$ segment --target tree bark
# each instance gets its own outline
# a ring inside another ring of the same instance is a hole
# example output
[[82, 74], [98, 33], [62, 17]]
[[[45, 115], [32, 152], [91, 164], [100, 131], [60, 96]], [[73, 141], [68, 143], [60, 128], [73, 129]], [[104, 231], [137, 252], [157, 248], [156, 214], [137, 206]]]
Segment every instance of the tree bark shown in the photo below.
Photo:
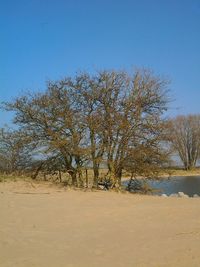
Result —
[[95, 162], [93, 162], [93, 172], [94, 174], [93, 187], [97, 188], [98, 187], [99, 175], [99, 164], [98, 164]]
[[77, 178], [76, 171], [74, 170], [69, 170], [68, 173], [70, 174], [72, 181], [72, 186], [75, 186], [76, 188], [77, 184]]

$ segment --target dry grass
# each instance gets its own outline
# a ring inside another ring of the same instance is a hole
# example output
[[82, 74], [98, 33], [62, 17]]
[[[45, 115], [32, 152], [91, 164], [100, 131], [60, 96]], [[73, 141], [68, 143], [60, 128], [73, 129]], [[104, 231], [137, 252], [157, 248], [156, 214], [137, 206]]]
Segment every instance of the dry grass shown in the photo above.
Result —
[[200, 168], [198, 167], [195, 168], [191, 170], [186, 170], [182, 168], [178, 167], [171, 167], [173, 168], [169, 168], [164, 170], [163, 171], [162, 175], [165, 176], [165, 175], [168, 176], [166, 175], [175, 176], [199, 176], [200, 174]]
[[[164, 169], [160, 176], [160, 177], [179, 176], [200, 176], [200, 167], [195, 168], [191, 170], [187, 171], [179, 167], [171, 167], [173, 168], [168, 168]], [[9, 174], [0, 174], [0, 182], [12, 181], [27, 180], [29, 181], [32, 180], [29, 176], [25, 175]], [[58, 174], [54, 174], [56, 175], [46, 175], [46, 177], [47, 181], [56, 182], [54, 183], [59, 183]], [[70, 175], [66, 173], [62, 173], [62, 181], [67, 184], [70, 179]], [[92, 169], [88, 169], [88, 176], [89, 184], [92, 184], [93, 178], [93, 171]], [[102, 169], [104, 168], [100, 169], [100, 179], [101, 179], [105, 178], [108, 171], [106, 168]], [[123, 180], [128, 179], [131, 177], [130, 173], [124, 171], [123, 174]], [[44, 176], [40, 174], [37, 178], [37, 180], [44, 180]], [[83, 178], [87, 177], [86, 176], [85, 169], [83, 172]]]

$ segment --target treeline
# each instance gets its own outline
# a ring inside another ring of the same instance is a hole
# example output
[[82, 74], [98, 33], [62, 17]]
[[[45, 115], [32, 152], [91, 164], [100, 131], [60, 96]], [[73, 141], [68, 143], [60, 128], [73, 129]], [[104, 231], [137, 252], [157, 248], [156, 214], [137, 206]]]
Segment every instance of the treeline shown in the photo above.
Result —
[[[169, 101], [168, 92], [168, 81], [154, 74], [148, 70], [139, 70], [130, 75], [126, 72], [118, 71], [106, 71], [98, 72], [93, 75], [86, 73], [79, 74], [74, 77], [68, 77], [56, 82], [48, 82], [46, 92], [34, 93], [28, 93], [9, 103], [4, 103], [4, 109], [14, 112], [14, 122], [17, 126], [17, 130], [2, 130], [0, 136], [0, 167], [2, 171], [11, 172], [31, 172], [34, 179], [40, 172], [51, 173], [68, 173], [70, 177], [70, 183], [75, 186], [83, 186], [87, 177], [87, 168], [93, 168], [93, 186], [97, 188], [100, 181], [99, 169], [103, 167], [108, 170], [105, 177], [113, 187], [121, 187], [122, 171], [128, 171], [132, 177], [142, 176], [147, 177], [153, 177], [158, 176], [161, 169], [168, 165], [171, 151], [166, 143], [175, 139], [172, 135], [178, 135], [173, 131], [174, 123], [167, 121], [164, 116]], [[196, 163], [195, 159], [191, 163], [191, 167]], [[195, 152], [199, 155], [199, 151]]]

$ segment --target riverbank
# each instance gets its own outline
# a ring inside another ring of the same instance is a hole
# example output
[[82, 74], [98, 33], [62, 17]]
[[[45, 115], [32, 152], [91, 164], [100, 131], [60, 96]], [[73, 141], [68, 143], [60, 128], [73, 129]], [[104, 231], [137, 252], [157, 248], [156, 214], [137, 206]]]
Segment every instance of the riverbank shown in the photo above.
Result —
[[187, 170], [183, 169], [176, 167], [178, 168], [173, 167], [175, 168], [171, 168], [169, 169], [163, 170], [163, 174], [162, 172], [161, 177], [176, 176], [180, 176], [178, 177], [183, 176], [183, 177], [186, 176], [200, 176], [200, 169], [199, 167], [193, 168], [195, 169]]
[[0, 225], [0, 267], [25, 267], [29, 266], [50, 267], [98, 267], [105, 266], [109, 267], [148, 266], [199, 266], [200, 258], [199, 250], [200, 246], [200, 200], [193, 198], [163, 198], [155, 196], [145, 196], [101, 191], [95, 192], [85, 192], [78, 190], [69, 190], [48, 183], [20, 181], [16, 182], [0, 182], [0, 212], [1, 216]]
[[[159, 175], [160, 178], [164, 178], [177, 177], [177, 176], [182, 177], [196, 176], [200, 176], [200, 167], [197, 167], [190, 170], [186, 170], [182, 168], [178, 167], [173, 167], [171, 168], [167, 168], [162, 170]], [[131, 175], [128, 173], [124, 172], [123, 175], [123, 180], [127, 180], [130, 179]], [[144, 178], [142, 177], [137, 177], [140, 178]]]

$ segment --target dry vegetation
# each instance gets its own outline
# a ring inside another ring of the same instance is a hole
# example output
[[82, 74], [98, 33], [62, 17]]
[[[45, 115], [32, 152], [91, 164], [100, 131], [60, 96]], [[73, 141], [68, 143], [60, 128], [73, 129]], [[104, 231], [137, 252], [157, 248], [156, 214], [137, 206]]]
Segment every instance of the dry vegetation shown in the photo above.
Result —
[[[169, 100], [167, 88], [168, 81], [158, 76], [154, 75], [151, 71], [143, 69], [130, 74], [122, 71], [102, 71], [94, 74], [84, 73], [55, 82], [48, 82], [46, 91], [38, 93], [28, 93], [11, 102], [2, 104], [5, 110], [14, 112], [14, 122], [17, 126], [15, 130], [9, 129], [0, 129], [0, 172], [10, 175], [24, 175], [39, 180], [58, 182], [75, 187], [85, 188], [92, 187], [121, 188], [122, 178], [135, 179], [139, 177], [148, 178], [157, 178], [161, 176], [178, 175], [194, 175], [199, 173], [193, 170], [199, 158], [200, 148], [200, 117], [196, 115], [180, 116], [172, 120], [166, 120], [164, 116]], [[171, 162], [171, 153], [178, 153], [187, 171], [174, 170], [169, 167]]]
[[[120, 188], [122, 177], [126, 171], [130, 173], [132, 178], [139, 176], [148, 177], [157, 177], [162, 169], [169, 161], [169, 151], [163, 144], [166, 140], [166, 130], [167, 124], [163, 117], [168, 101], [167, 88], [168, 82], [164, 79], [155, 75], [150, 70], [138, 70], [132, 74], [120, 71], [104, 71], [91, 75], [87, 73], [82, 73], [73, 77], [68, 77], [60, 81], [48, 83], [46, 92], [34, 94], [30, 93], [18, 98], [13, 102], [3, 104], [6, 110], [14, 112], [14, 121], [18, 126], [18, 130], [2, 130], [0, 138], [0, 155], [1, 159], [0, 168], [7, 173], [23, 173], [30, 174], [33, 180], [41, 177], [46, 180], [51, 177], [76, 187], [89, 187], [91, 182], [96, 189], [103, 179], [111, 188]], [[106, 174], [101, 169], [103, 168], [107, 169]]]

